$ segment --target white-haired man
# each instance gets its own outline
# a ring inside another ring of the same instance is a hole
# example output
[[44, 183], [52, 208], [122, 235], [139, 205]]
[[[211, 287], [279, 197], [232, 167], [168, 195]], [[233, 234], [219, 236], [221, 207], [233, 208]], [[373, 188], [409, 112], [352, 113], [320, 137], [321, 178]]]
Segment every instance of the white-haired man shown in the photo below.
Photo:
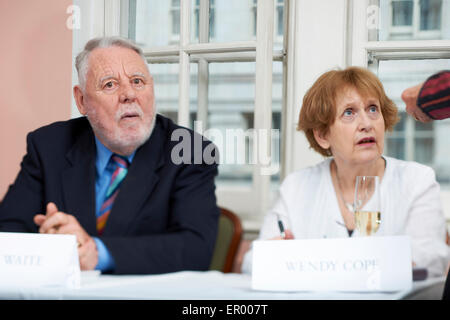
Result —
[[[80, 265], [82, 270], [98, 269], [104, 272], [123, 274], [146, 274], [172, 272], [182, 270], [206, 270], [209, 266], [216, 238], [219, 211], [216, 204], [214, 178], [217, 174], [217, 163], [178, 163], [171, 160], [171, 151], [176, 144], [171, 138], [172, 131], [183, 129], [155, 112], [153, 80], [140, 48], [128, 40], [117, 37], [91, 39], [75, 60], [80, 82], [73, 90], [77, 106], [83, 117], [42, 127], [27, 136], [27, 153], [24, 158], [18, 176], [0, 206], [0, 231], [72, 234], [77, 236]], [[211, 143], [202, 139], [202, 149]], [[193, 137], [194, 132], [183, 128]]]

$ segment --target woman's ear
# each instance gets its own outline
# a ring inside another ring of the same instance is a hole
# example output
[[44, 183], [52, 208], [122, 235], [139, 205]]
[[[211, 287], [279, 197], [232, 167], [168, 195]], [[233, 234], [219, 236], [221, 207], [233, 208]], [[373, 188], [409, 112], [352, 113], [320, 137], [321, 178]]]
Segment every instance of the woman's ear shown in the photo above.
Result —
[[327, 135], [324, 135], [323, 133], [316, 129], [313, 129], [313, 131], [314, 137], [316, 141], [323, 149], [328, 150], [330, 147], [330, 143], [329, 143]]

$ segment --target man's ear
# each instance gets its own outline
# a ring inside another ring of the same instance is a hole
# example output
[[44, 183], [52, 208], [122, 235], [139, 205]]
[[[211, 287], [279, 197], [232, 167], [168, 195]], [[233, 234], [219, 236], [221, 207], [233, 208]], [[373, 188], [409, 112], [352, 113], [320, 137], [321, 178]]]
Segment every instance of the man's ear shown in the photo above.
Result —
[[79, 85], [75, 85], [73, 89], [73, 93], [76, 104], [80, 114], [85, 115], [87, 114], [87, 110], [84, 103], [84, 94], [80, 86]]
[[327, 135], [324, 135], [323, 133], [316, 129], [313, 129], [313, 131], [314, 137], [316, 141], [323, 149], [328, 150], [330, 147], [330, 143], [329, 143]]

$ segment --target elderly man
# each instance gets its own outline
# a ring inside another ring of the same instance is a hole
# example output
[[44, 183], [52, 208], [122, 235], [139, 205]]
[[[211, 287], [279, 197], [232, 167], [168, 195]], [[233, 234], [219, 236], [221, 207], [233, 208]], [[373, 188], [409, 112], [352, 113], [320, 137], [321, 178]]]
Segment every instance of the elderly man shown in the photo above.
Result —
[[[155, 112], [153, 81], [141, 50], [130, 41], [116, 37], [92, 39], [75, 59], [80, 83], [73, 90], [77, 106], [83, 117], [42, 127], [27, 136], [27, 152], [23, 160], [19, 174], [0, 206], [0, 231], [19, 232], [33, 232], [76, 235], [79, 246], [78, 250], [81, 270], [98, 269], [102, 271], [120, 274], [148, 274], [172, 272], [182, 270], [206, 270], [209, 266], [216, 238], [219, 212], [216, 204], [214, 178], [217, 174], [217, 162], [172, 161], [171, 152], [177, 142], [171, 140], [174, 130], [186, 130], [194, 142], [194, 132], [182, 128]], [[201, 139], [203, 151], [211, 143]]]

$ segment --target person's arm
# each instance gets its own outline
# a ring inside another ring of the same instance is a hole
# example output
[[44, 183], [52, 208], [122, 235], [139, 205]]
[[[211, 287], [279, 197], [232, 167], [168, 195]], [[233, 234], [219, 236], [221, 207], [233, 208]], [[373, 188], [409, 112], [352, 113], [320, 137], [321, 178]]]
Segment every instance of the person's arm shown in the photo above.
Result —
[[448, 248], [445, 242], [446, 232], [446, 224], [441, 205], [439, 184], [436, 182], [434, 171], [427, 167], [426, 169], [414, 171], [414, 189], [411, 193], [413, 198], [405, 228], [406, 234], [411, 237], [412, 247], [412, 259], [416, 266], [420, 268], [427, 268], [430, 276], [442, 276], [448, 264]]
[[96, 266], [95, 269], [100, 271], [103, 272], [113, 271], [115, 269], [115, 265], [114, 260], [112, 256], [109, 251], [104, 244], [99, 238], [95, 237], [93, 237], [94, 240], [96, 245], [98, 256], [98, 261]]
[[174, 183], [171, 196], [171, 201], [168, 218], [168, 227], [166, 231], [158, 234], [135, 236], [103, 236], [99, 237], [108, 249], [114, 259], [115, 265], [114, 274], [153, 274], [173, 272], [184, 270], [196, 270], [203, 271], [209, 268], [216, 240], [219, 210], [216, 204], [214, 179], [217, 174], [217, 165], [202, 165], [183, 165]]
[[406, 89], [403, 92], [401, 96], [406, 105], [406, 111], [417, 120], [423, 122], [429, 122], [433, 120], [438, 120], [445, 119], [450, 117], [450, 71], [442, 71], [429, 77], [425, 82]]

